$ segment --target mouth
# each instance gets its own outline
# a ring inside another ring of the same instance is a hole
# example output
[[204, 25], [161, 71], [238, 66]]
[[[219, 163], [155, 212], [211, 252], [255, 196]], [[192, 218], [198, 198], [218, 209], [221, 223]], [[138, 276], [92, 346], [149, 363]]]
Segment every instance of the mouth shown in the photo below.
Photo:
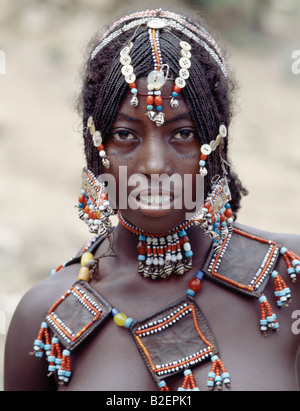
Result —
[[177, 197], [172, 193], [168, 192], [154, 191], [150, 191], [146, 190], [136, 195], [129, 195], [129, 207], [134, 210], [138, 210], [146, 216], [153, 217], [161, 217], [165, 216], [169, 213], [174, 209]]

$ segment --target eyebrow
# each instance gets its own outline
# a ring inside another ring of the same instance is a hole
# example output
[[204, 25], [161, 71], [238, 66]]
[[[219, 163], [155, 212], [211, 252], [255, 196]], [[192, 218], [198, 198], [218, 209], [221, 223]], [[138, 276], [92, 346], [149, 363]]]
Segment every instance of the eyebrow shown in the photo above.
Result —
[[177, 116], [172, 118], [165, 121], [165, 124], [167, 124], [178, 121], [184, 119], [191, 121], [192, 121], [191, 116], [189, 112], [185, 112], [181, 114], [180, 114]]
[[122, 112], [118, 112], [117, 115], [117, 119], [122, 119], [135, 122], [141, 122], [141, 120], [130, 116]]

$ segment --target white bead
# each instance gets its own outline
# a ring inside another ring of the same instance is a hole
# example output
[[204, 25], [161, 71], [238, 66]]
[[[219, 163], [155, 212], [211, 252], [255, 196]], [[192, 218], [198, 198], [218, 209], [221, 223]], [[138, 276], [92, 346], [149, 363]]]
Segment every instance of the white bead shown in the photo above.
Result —
[[180, 41], [179, 45], [181, 45], [179, 46], [185, 50], [189, 51], [191, 50], [191, 46], [188, 42], [184, 41]]
[[99, 150], [99, 154], [101, 158], [102, 158], [106, 156], [106, 152], [103, 150], [101, 150], [100, 152]]
[[183, 247], [185, 251], [190, 251], [191, 250], [191, 246], [190, 243], [185, 243], [184, 242]]
[[186, 82], [183, 78], [179, 77], [178, 77], [175, 79], [175, 83], [178, 87], [183, 88], [186, 86]]
[[185, 68], [187, 69], [191, 67], [191, 62], [188, 58], [182, 57], [181, 57], [179, 61], [179, 65], [181, 68]]
[[124, 76], [128, 76], [132, 74], [133, 72], [133, 67], [130, 65], [125, 65], [123, 66], [121, 71]]

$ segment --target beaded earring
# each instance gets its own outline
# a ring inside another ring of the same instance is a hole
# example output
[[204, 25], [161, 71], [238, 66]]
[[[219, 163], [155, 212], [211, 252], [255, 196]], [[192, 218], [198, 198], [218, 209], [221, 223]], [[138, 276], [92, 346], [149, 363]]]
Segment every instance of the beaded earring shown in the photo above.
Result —
[[102, 140], [102, 137], [100, 131], [96, 130], [94, 122], [92, 117], [91, 115], [88, 119], [87, 123], [87, 127], [91, 135], [93, 140], [94, 146], [98, 149], [102, 164], [105, 168], [109, 169], [110, 165], [110, 161], [107, 155], [106, 154]]
[[87, 224], [91, 233], [97, 234], [102, 237], [106, 237], [112, 225], [110, 215], [114, 213], [110, 206], [104, 184], [99, 182], [92, 172], [85, 167], [84, 166], [82, 174], [82, 188], [81, 193], [78, 199], [78, 206], [79, 218]]
[[[232, 227], [233, 220], [231, 207], [229, 203], [231, 199], [231, 195], [226, 175], [222, 178], [218, 175], [213, 177], [211, 190], [206, 199], [203, 207], [197, 215], [194, 221], [196, 225], [200, 225], [204, 230], [205, 234], [212, 238], [214, 250], [217, 252], [220, 251], [222, 242], [228, 235]], [[199, 164], [200, 168], [199, 173], [203, 176], [207, 176], [206, 160], [208, 156], [222, 144], [222, 139], [227, 136], [227, 130], [226, 126], [222, 124], [219, 128], [219, 133], [214, 141], [213, 139], [209, 144], [202, 145], [200, 149], [200, 159]], [[223, 166], [223, 160], [220, 154], [220, 158]]]

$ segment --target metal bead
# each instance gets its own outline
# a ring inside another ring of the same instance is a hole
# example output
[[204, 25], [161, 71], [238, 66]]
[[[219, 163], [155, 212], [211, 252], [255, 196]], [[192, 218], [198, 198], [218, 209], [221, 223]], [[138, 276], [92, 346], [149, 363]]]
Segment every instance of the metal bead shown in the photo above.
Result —
[[131, 100], [130, 102], [131, 106], [136, 107], [137, 107], [139, 103], [138, 98], [136, 95], [134, 95]]
[[163, 113], [159, 113], [156, 118], [155, 121], [155, 122], [158, 127], [164, 124], [164, 115]]
[[173, 108], [177, 108], [179, 103], [178, 100], [173, 97], [172, 97], [170, 101], [170, 106]]

